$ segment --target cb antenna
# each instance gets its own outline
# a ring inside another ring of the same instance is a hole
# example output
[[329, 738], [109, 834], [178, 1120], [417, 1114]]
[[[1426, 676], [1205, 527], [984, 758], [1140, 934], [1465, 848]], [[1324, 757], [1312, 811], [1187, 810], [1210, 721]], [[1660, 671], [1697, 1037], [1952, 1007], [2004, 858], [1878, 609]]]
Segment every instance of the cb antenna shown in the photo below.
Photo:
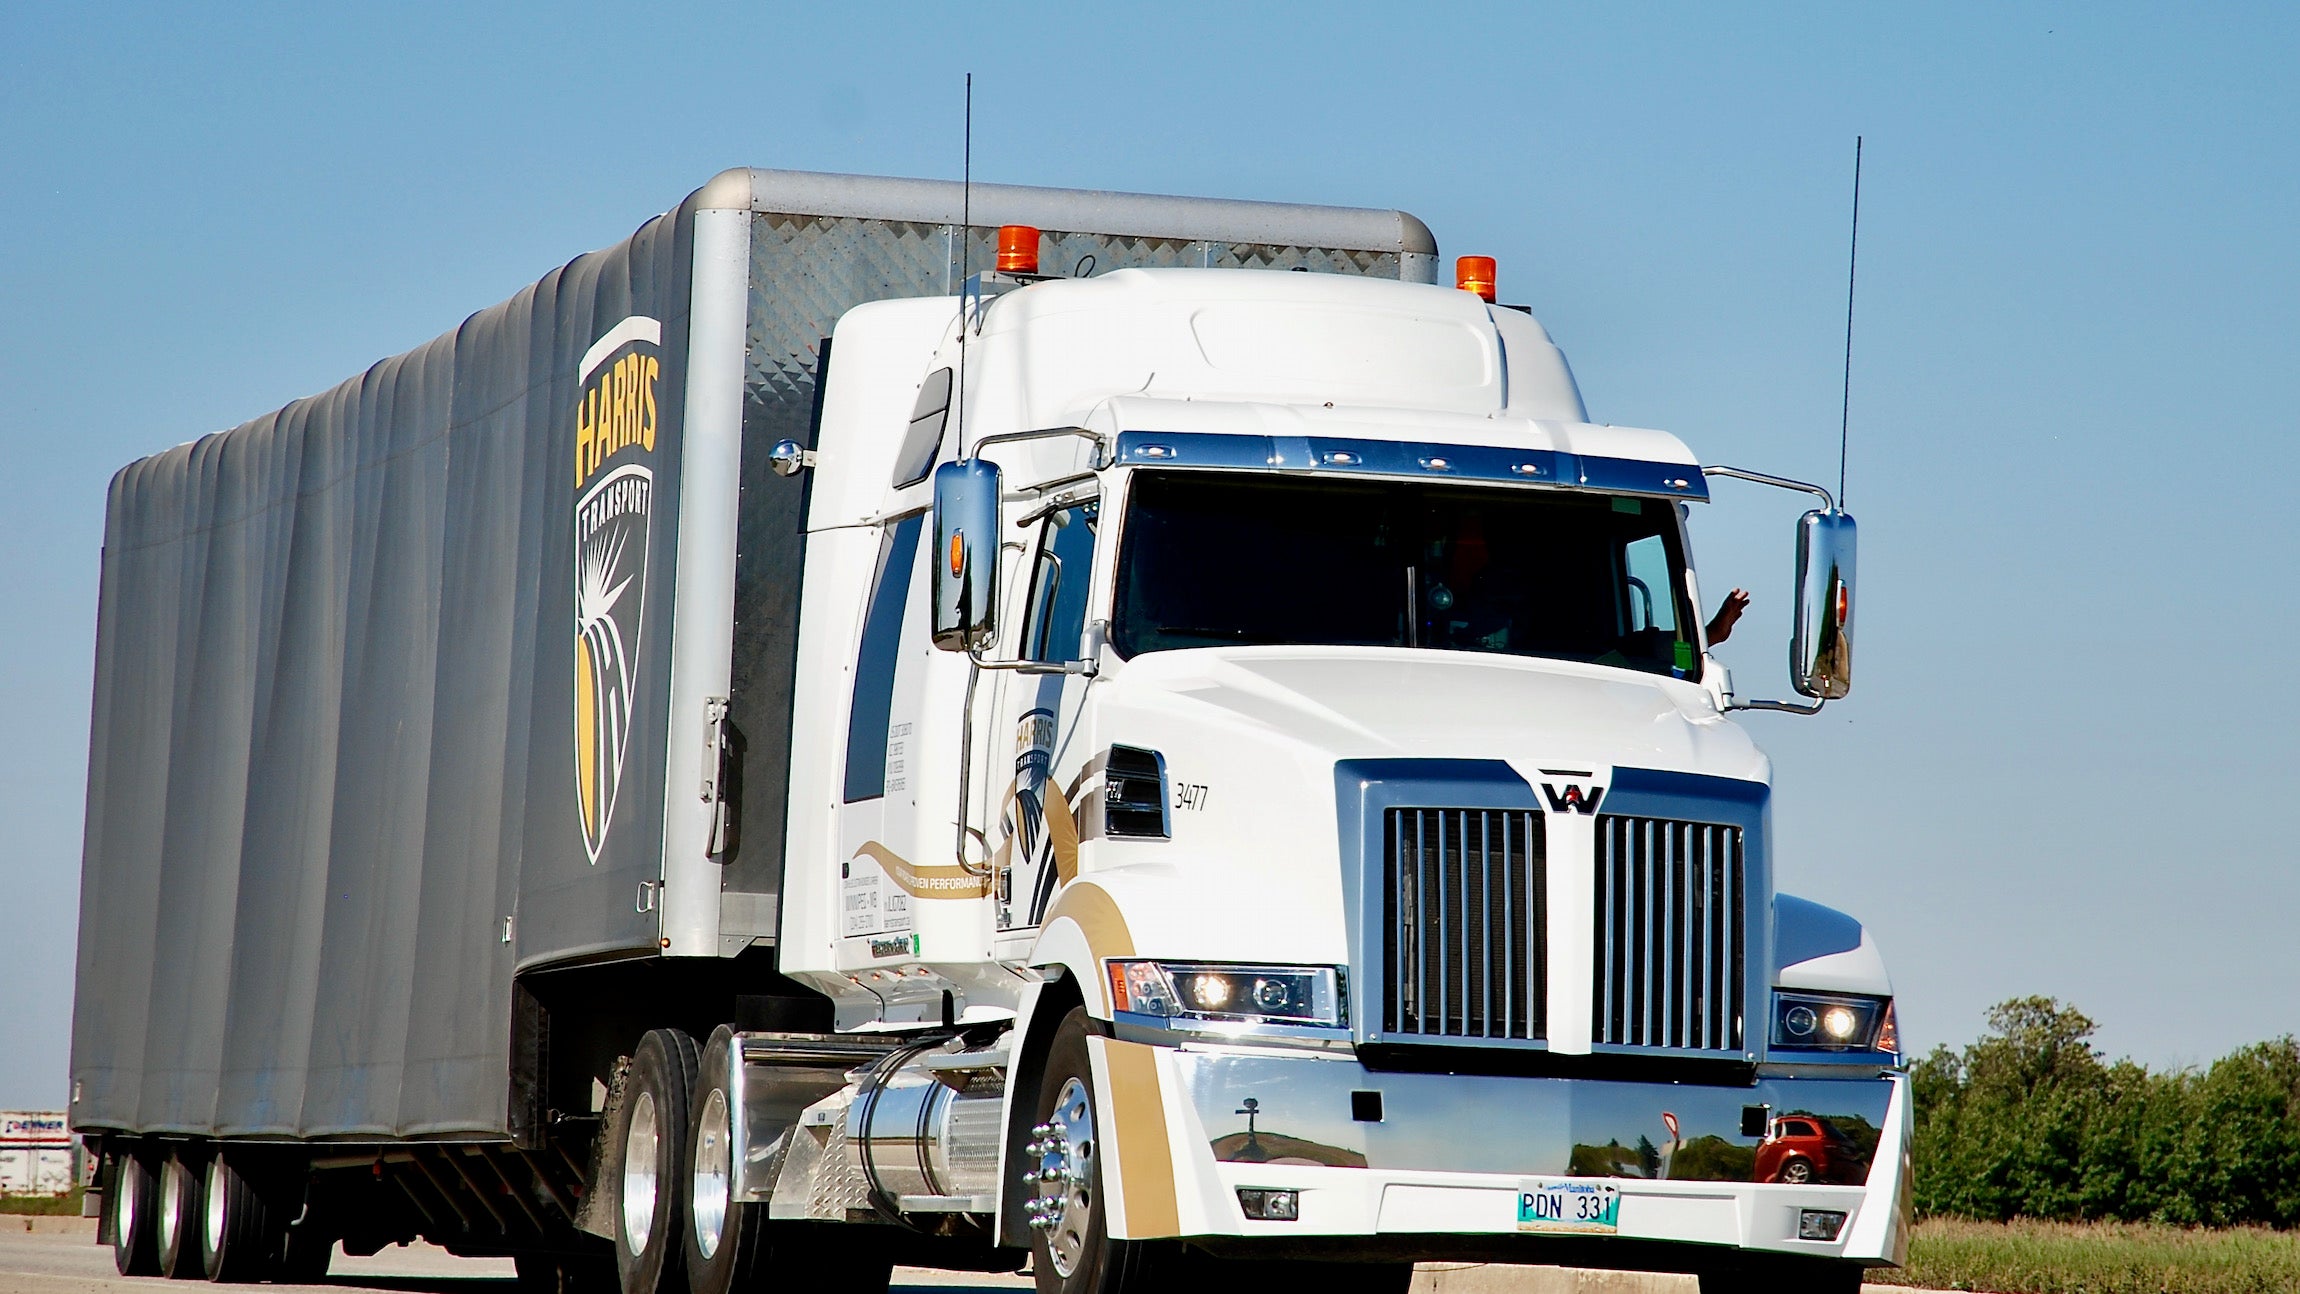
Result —
[[953, 417], [957, 457], [964, 458], [964, 386], [966, 370], [967, 335], [970, 330], [971, 298], [968, 285], [971, 277], [971, 71], [964, 78], [964, 102], [962, 136], [962, 218], [960, 234], [961, 279], [960, 358], [953, 400], [955, 407]]
[[1845, 497], [1847, 448], [1849, 441], [1849, 408], [1855, 289], [1857, 276], [1858, 229], [1862, 148], [1863, 138], [1857, 134], [1852, 206], [1851, 235], [1848, 270], [1848, 292], [1843, 397], [1841, 408], [1840, 449], [1840, 481], [1836, 507], [1843, 510]]

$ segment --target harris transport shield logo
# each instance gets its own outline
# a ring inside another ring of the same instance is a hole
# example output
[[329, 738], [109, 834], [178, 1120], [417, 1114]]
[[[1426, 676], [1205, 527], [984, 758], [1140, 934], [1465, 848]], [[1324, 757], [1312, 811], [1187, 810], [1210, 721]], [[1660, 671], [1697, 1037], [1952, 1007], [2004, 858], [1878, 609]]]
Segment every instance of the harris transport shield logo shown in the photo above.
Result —
[[574, 442], [575, 511], [574, 518], [575, 625], [574, 734], [579, 817], [589, 860], [596, 865], [611, 827], [631, 736], [633, 699], [641, 643], [658, 417], [657, 386], [661, 370], [659, 321], [634, 315], [613, 326], [593, 344], [582, 360]]

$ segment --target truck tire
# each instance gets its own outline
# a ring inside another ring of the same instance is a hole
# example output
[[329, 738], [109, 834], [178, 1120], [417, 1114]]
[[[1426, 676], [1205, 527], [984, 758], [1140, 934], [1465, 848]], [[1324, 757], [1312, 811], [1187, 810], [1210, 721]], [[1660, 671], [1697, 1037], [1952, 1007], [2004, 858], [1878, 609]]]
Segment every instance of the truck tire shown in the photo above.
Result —
[[211, 1281], [241, 1283], [259, 1282], [271, 1274], [286, 1240], [286, 1220], [256, 1188], [242, 1169], [246, 1152], [221, 1151], [207, 1161], [204, 1176], [200, 1241], [202, 1273]]
[[103, 1204], [108, 1216], [103, 1220], [113, 1247], [117, 1271], [123, 1276], [151, 1276], [161, 1273], [157, 1236], [160, 1183], [150, 1151], [132, 1146], [116, 1160], [111, 1186]]
[[161, 1172], [158, 1208], [156, 1212], [157, 1248], [161, 1272], [173, 1280], [203, 1279], [200, 1238], [203, 1222], [203, 1165], [185, 1149], [171, 1154]]
[[1183, 1258], [1180, 1242], [1116, 1240], [1107, 1235], [1100, 1148], [1107, 1134], [1108, 1114], [1096, 1108], [1088, 1045], [1089, 1016], [1076, 1006], [1060, 1022], [1051, 1041], [1040, 1080], [1030, 1141], [1015, 1170], [1027, 1174], [1022, 1187], [1029, 1200], [1031, 1264], [1039, 1294], [1141, 1294], [1169, 1290]]
[[689, 1173], [688, 1137], [692, 1121], [691, 1098], [697, 1077], [698, 1051], [692, 1038], [677, 1029], [655, 1029], [644, 1035], [635, 1051], [612, 1130], [617, 1169], [616, 1258], [623, 1294], [668, 1294], [682, 1286], [687, 1191], [683, 1187]]
[[690, 1294], [731, 1294], [764, 1286], [824, 1294], [883, 1294], [891, 1282], [892, 1257], [860, 1255], [835, 1224], [768, 1220], [766, 1205], [732, 1200], [732, 1119], [737, 1116], [729, 1070], [732, 1030], [721, 1025], [704, 1050], [693, 1095], [694, 1121], [689, 1137], [692, 1166], [689, 1176], [684, 1262]]

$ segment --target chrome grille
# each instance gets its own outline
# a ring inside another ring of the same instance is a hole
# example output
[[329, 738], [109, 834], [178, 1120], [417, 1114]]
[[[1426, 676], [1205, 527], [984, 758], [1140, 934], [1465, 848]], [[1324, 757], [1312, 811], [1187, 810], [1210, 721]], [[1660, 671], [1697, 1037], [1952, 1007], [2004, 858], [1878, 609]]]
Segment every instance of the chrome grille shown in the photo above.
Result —
[[1543, 816], [1530, 810], [1388, 809], [1385, 855], [1384, 1034], [1405, 1038], [1537, 1041], [1546, 1037], [1546, 973], [1543, 936], [1547, 915]]
[[1742, 830], [1735, 826], [1604, 814], [1597, 823], [1593, 1043], [1692, 1050], [1739, 1050], [1744, 1039], [1745, 860]]

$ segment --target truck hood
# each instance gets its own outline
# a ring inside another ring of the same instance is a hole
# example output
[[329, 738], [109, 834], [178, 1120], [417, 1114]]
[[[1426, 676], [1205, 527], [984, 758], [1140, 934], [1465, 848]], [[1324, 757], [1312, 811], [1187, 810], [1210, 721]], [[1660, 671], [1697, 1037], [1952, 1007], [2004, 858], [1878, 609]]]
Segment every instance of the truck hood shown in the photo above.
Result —
[[1765, 761], [1740, 727], [1725, 720], [1705, 690], [1694, 684], [1610, 668], [1511, 656], [1360, 648], [1222, 648], [1152, 654], [1128, 663], [1112, 689], [1113, 709], [1154, 708], [1216, 724], [1226, 732], [1336, 759], [1394, 757], [1499, 759], [1582, 768], [1623, 765], [1765, 780]]
[[1630, 767], [1769, 781], [1768, 761], [1698, 684], [1567, 662], [1393, 649], [1238, 647], [1151, 654], [1111, 669], [1092, 686], [1092, 748], [1121, 744], [1159, 752], [1169, 779], [1169, 840], [1096, 839], [1082, 858], [1082, 872], [1117, 899], [1138, 948], [1162, 955], [1335, 964], [1349, 960], [1336, 767], [1338, 760], [1395, 759], [1503, 760], [1530, 784], [1609, 785], [1616, 768]]

